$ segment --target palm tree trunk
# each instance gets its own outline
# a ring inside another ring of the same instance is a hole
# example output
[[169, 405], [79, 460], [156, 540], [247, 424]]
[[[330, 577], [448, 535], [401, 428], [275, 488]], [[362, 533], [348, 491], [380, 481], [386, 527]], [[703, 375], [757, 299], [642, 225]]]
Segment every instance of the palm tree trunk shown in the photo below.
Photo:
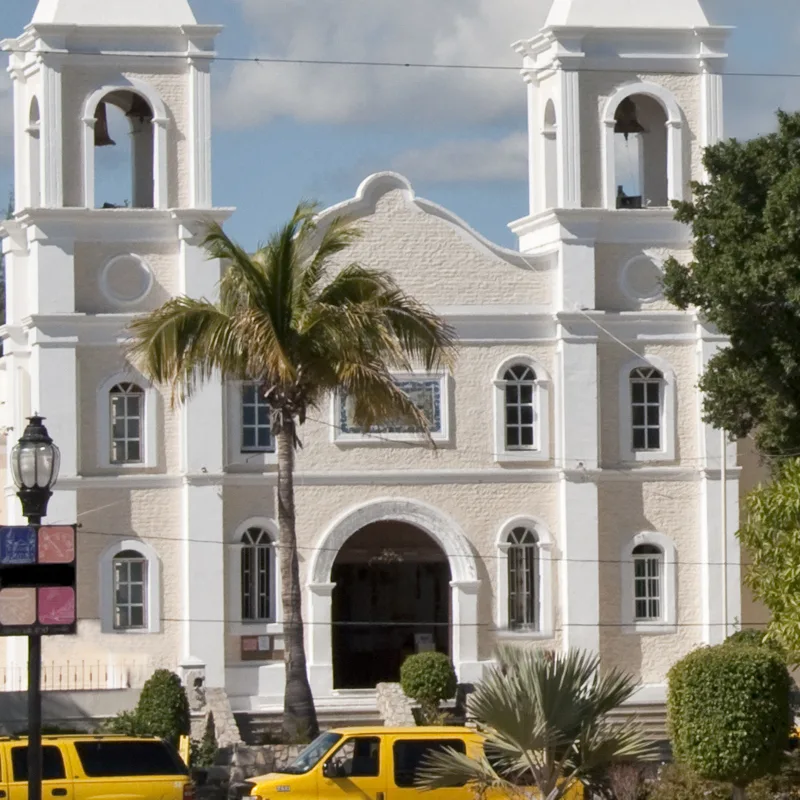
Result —
[[304, 640], [302, 612], [302, 597], [300, 583], [296, 534], [293, 479], [295, 447], [295, 421], [289, 417], [277, 424], [276, 437], [278, 456], [278, 513], [284, 638], [285, 681], [284, 711], [282, 733], [286, 742], [300, 742], [312, 740], [319, 732], [313, 697], [308, 679]]

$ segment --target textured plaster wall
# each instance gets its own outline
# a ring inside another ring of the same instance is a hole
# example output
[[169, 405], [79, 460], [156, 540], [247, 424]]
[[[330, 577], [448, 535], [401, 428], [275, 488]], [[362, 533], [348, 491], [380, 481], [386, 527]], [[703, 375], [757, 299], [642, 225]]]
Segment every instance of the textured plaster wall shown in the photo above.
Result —
[[[599, 497], [600, 541], [600, 619], [600, 639], [601, 655], [607, 667], [617, 666], [632, 672], [645, 683], [663, 683], [670, 665], [702, 642], [702, 610], [701, 533], [699, 483], [653, 482], [635, 483], [609, 482], [600, 484]], [[655, 531], [670, 537], [677, 548], [678, 624], [676, 633], [653, 635], [626, 633], [621, 626], [621, 550], [637, 534], [644, 531]]]
[[[654, 356], [662, 359], [672, 366], [676, 379], [676, 445], [675, 452], [677, 462], [685, 462], [688, 466], [695, 466], [700, 455], [698, 433], [696, 384], [697, 376], [694, 343], [683, 345], [648, 345], [640, 350], [643, 356]], [[600, 384], [602, 461], [606, 466], [620, 463], [620, 425], [626, 423], [620, 420], [620, 375], [623, 367], [635, 358], [633, 354], [616, 343], [603, 343], [599, 346], [600, 358]]]
[[[101, 468], [98, 463], [98, 442], [99, 428], [97, 392], [101, 385], [114, 374], [128, 372], [130, 368], [121, 350], [114, 348], [95, 348], [79, 347], [78, 352], [80, 436], [80, 470], [83, 475], [108, 474], [112, 470]], [[125, 474], [177, 472], [180, 468], [180, 410], [171, 408], [168, 388], [158, 388], [157, 419], [157, 468], [126, 468]]]
[[[181, 620], [185, 615], [181, 598], [182, 569], [181, 544], [177, 537], [181, 535], [181, 493], [177, 490], [160, 489], [146, 490], [94, 489], [78, 491], [78, 520], [82, 525], [78, 535], [78, 598], [79, 636], [44, 640], [44, 660], [61, 665], [83, 662], [90, 664], [113, 662], [120, 664], [175, 667], [180, 657]], [[161, 569], [161, 609], [163, 618], [161, 632], [124, 635], [101, 632], [99, 587], [100, 581], [100, 559], [105, 550], [123, 539], [143, 539], [158, 553]]]
[[[96, 66], [90, 68], [70, 67], [63, 70], [62, 75], [64, 186], [64, 196], [65, 206], [82, 206], [83, 159], [82, 116], [84, 103], [92, 93], [103, 86], [120, 85], [120, 73], [110, 62], [106, 70]], [[169, 207], [188, 206], [189, 190], [189, 160], [187, 139], [189, 123], [188, 106], [189, 78], [181, 72], [162, 70], [148, 74], [123, 73], [122, 77], [139, 79], [150, 85], [159, 95], [166, 106], [169, 119], [167, 138], [167, 166], [171, 177], [169, 200]]]
[[691, 75], [650, 74], [637, 76], [622, 72], [581, 72], [580, 77], [580, 103], [582, 138], [581, 143], [582, 195], [584, 208], [602, 207], [602, 136], [601, 121], [607, 100], [622, 85], [639, 81], [643, 81], [660, 85], [672, 92], [684, 115], [683, 141], [684, 145], [684, 174], [687, 193], [691, 179], [699, 179], [701, 172], [700, 126], [701, 122], [700, 100], [701, 94], [700, 77]]
[[[75, 300], [77, 312], [91, 314], [151, 311], [160, 306], [179, 291], [178, 272], [178, 244], [153, 244], [142, 247], [140, 243], [116, 243], [78, 242], [75, 246]], [[100, 278], [104, 267], [116, 256], [136, 254], [146, 262], [153, 274], [153, 285], [148, 295], [135, 305], [122, 308], [110, 302], [103, 294], [100, 287]]]
[[404, 290], [422, 302], [434, 305], [468, 305], [515, 304], [539, 307], [547, 305], [552, 298], [552, 273], [512, 265], [494, 255], [466, 233], [436, 216], [426, 213], [406, 200], [402, 191], [389, 191], [378, 201], [375, 214], [360, 220], [364, 235], [339, 261], [340, 266], [356, 261], [368, 267], [384, 270], [398, 277]]

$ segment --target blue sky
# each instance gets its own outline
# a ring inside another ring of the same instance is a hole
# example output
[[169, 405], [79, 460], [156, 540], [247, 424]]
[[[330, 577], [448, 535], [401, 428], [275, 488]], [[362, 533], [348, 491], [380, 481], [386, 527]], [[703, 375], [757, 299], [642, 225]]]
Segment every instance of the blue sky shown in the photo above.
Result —
[[[300, 198], [315, 198], [327, 205], [351, 196], [365, 175], [381, 169], [396, 169], [408, 175], [419, 194], [452, 209], [488, 237], [512, 248], [516, 243], [506, 223], [527, 213], [525, 150], [525, 87], [517, 73], [320, 66], [240, 65], [220, 63], [215, 66], [214, 203], [239, 208], [228, 228], [251, 248], [285, 219]], [[534, 35], [546, 13], [548, 0], [191, 0], [199, 21], [226, 25], [217, 45], [221, 56], [267, 55], [296, 58], [421, 61], [517, 65], [517, 57], [508, 47], [512, 41]], [[800, 72], [800, 17], [795, 0], [706, 0], [707, 10], [713, 23], [738, 26], [730, 44], [729, 72]], [[800, 109], [800, 79], [731, 76], [726, 78], [726, 133], [744, 138], [772, 128], [775, 108]], [[11, 183], [10, 100], [8, 80], [0, 74], [0, 196]], [[31, 17], [37, 0], [5, 0], [0, 7], [0, 37], [16, 36]]]

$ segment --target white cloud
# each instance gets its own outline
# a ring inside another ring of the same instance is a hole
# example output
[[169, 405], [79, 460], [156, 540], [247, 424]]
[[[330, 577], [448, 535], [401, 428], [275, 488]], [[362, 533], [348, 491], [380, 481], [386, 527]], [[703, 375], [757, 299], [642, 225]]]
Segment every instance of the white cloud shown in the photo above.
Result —
[[527, 154], [528, 140], [526, 132], [517, 132], [498, 140], [467, 140], [442, 142], [429, 148], [410, 150], [396, 156], [392, 163], [392, 168], [410, 178], [412, 182], [448, 183], [518, 181], [527, 179]]
[[[238, 0], [247, 26], [257, 40], [253, 52], [277, 57], [344, 60], [516, 65], [519, 58], [509, 49], [512, 41], [535, 34], [543, 20], [548, 0], [369, 0]], [[233, 128], [256, 126], [280, 116], [311, 123], [364, 123], [368, 122], [461, 124], [499, 121], [513, 114], [524, 115], [525, 91], [517, 71], [350, 67], [318, 65], [236, 64], [217, 100], [221, 124]]]

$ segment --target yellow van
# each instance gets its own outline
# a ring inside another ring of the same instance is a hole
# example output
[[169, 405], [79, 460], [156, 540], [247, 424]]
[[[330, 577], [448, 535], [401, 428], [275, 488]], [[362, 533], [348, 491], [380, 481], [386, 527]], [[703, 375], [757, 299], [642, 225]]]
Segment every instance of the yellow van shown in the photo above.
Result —
[[[421, 794], [415, 785], [416, 770], [429, 752], [449, 748], [470, 755], [478, 755], [482, 749], [483, 738], [473, 730], [459, 727], [429, 727], [403, 728], [371, 727], [367, 728], [344, 728], [324, 732], [289, 765], [277, 773], [249, 779], [251, 800], [278, 800], [282, 794], [289, 794], [296, 800], [342, 800], [347, 797], [369, 800], [474, 800], [474, 792], [467, 786], [429, 791]], [[582, 786], [567, 794], [570, 800], [583, 800]]]
[[[194, 794], [187, 767], [172, 746], [156, 738], [88, 735], [84, 736], [43, 736], [43, 798], [61, 800], [193, 800]], [[4, 800], [26, 800], [28, 774], [27, 739], [2, 737], [0, 741], [0, 797]]]

